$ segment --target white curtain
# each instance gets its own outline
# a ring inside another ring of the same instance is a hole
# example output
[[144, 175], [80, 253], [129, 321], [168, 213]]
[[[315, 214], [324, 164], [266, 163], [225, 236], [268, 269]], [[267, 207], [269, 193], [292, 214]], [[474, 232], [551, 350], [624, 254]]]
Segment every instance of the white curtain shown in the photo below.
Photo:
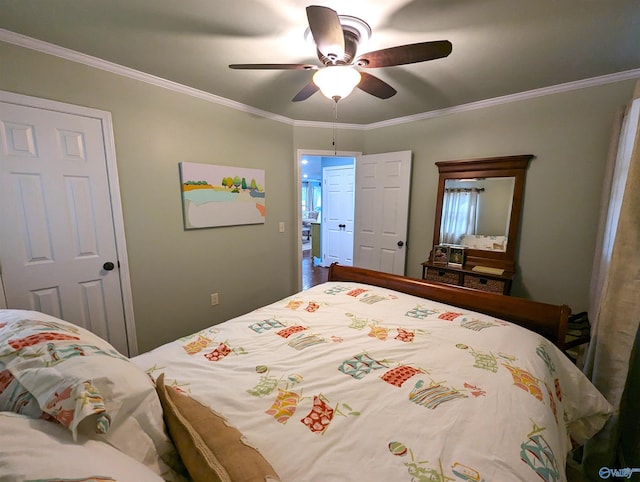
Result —
[[475, 234], [477, 210], [479, 194], [476, 189], [456, 189], [446, 189], [443, 198], [441, 229], [440, 242], [447, 244], [460, 244], [462, 235]]
[[313, 204], [312, 189], [311, 183], [307, 181], [302, 181], [301, 197], [302, 203], [301, 205], [302, 209], [302, 217], [305, 218], [307, 213], [314, 209], [312, 208]]
[[312, 205], [311, 210], [317, 212], [321, 211], [321, 207], [322, 203], [321, 204], [322, 188], [321, 186], [318, 182], [318, 185], [314, 185], [312, 188]]
[[640, 88], [636, 87], [635, 99], [625, 113], [618, 141], [613, 144], [617, 147], [610, 157], [605, 179], [599, 232], [591, 280], [589, 316], [592, 325], [591, 340], [585, 356], [584, 371], [594, 384], [614, 407], [615, 412], [602, 431], [585, 444], [583, 460], [585, 475], [596, 481], [600, 467], [617, 467], [618, 462], [616, 454], [620, 436], [618, 424], [619, 411], [629, 370], [630, 357], [640, 321], [640, 141], [638, 133], [638, 120], [640, 116]]
[[316, 181], [302, 181], [301, 196], [302, 216], [304, 220], [309, 212], [316, 212], [320, 210], [321, 206], [321, 195], [322, 191], [320, 183]]

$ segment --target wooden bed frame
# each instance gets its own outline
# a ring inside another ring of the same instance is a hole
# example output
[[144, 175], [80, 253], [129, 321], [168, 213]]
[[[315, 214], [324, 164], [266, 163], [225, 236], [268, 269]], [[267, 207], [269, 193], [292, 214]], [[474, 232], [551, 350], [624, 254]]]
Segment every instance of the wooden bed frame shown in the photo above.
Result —
[[375, 271], [362, 268], [342, 266], [335, 263], [330, 266], [328, 276], [329, 281], [359, 282], [385, 288], [479, 312], [515, 323], [540, 334], [551, 341], [563, 351], [565, 347], [565, 338], [568, 318], [571, 313], [570, 308], [566, 305], [553, 305], [530, 300], [474, 290], [467, 288], [428, 282], [424, 280]]

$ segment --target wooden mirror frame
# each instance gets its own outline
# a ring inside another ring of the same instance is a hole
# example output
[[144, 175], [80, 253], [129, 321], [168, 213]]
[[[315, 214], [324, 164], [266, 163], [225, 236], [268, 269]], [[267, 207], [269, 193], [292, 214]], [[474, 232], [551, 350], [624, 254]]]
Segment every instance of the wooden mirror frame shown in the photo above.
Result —
[[443, 200], [446, 180], [451, 179], [487, 178], [502, 177], [515, 177], [511, 214], [510, 212], [507, 245], [506, 251], [502, 252], [467, 248], [465, 252], [465, 267], [470, 268], [476, 265], [503, 269], [509, 273], [515, 272], [515, 255], [520, 225], [525, 174], [529, 161], [535, 156], [528, 154], [522, 155], [497, 157], [436, 162], [439, 172], [439, 179], [436, 206], [433, 241], [433, 245], [440, 244], [440, 236]]

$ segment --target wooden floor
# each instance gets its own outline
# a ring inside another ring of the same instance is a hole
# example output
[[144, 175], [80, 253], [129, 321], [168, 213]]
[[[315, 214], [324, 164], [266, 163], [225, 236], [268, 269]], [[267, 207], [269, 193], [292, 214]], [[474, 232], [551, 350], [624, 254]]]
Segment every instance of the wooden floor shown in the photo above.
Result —
[[316, 267], [311, 256], [311, 249], [303, 250], [302, 265], [302, 288], [307, 289], [316, 285], [327, 281], [328, 273], [328, 268], [317, 266]]

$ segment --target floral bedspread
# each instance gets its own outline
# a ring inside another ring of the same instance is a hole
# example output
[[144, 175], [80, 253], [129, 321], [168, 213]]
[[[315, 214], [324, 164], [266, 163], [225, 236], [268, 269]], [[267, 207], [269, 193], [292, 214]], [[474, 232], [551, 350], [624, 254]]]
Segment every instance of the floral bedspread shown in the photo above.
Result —
[[488, 316], [377, 287], [357, 283], [329, 282], [168, 344], [132, 360], [154, 377], [164, 372], [167, 381], [225, 416], [269, 461], [285, 482], [320, 481], [468, 481], [565, 480], [565, 462], [572, 438], [580, 442], [601, 428], [611, 407], [567, 357], [545, 339], [518, 326]]

